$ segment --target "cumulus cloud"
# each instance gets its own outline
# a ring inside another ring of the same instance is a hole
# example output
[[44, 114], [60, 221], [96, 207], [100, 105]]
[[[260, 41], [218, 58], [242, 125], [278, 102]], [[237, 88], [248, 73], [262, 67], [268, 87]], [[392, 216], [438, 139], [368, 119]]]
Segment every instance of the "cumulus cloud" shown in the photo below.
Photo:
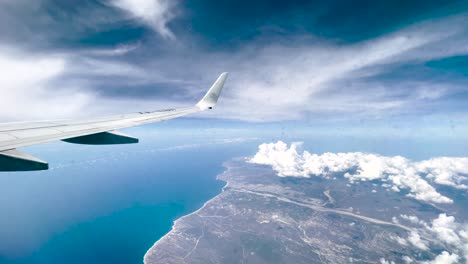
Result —
[[445, 249], [435, 259], [421, 263], [435, 264], [442, 263], [459, 263], [463, 259], [468, 262], [468, 224], [456, 222], [455, 216], [449, 216], [445, 213], [441, 213], [434, 219], [428, 223], [415, 216], [400, 215], [400, 217], [416, 225], [408, 235], [407, 239], [404, 239], [397, 237], [397, 239], [402, 245], [407, 244], [407, 241], [419, 249], [427, 251], [431, 251], [429, 244], [434, 244]]
[[440, 214], [438, 218], [432, 221], [432, 226], [427, 229], [435, 234], [440, 241], [446, 244], [451, 245], [460, 245], [462, 239], [457, 232], [464, 232], [468, 231], [468, 230], [463, 230], [462, 226], [459, 223], [455, 222], [455, 218], [452, 216], [448, 216], [445, 214]]
[[402, 259], [405, 263], [413, 263], [413, 259], [411, 257], [407, 256], [403, 256]]
[[123, 10], [130, 14], [133, 17], [150, 26], [163, 37], [169, 39], [175, 39], [174, 33], [169, 29], [167, 25], [175, 16], [173, 11], [174, 1], [166, 0], [111, 0], [110, 3], [114, 6]]
[[418, 224], [422, 225], [427, 224], [422, 220], [420, 220], [417, 216], [411, 215], [401, 214], [403, 215], [400, 215], [401, 218], [409, 221], [410, 222], [414, 224]]
[[[442, 195], [427, 181], [421, 176], [427, 173], [428, 161], [418, 162], [413, 162], [401, 156], [387, 157], [374, 154], [356, 152], [354, 153], [326, 153], [319, 155], [311, 153], [307, 151], [299, 151], [300, 143], [293, 143], [289, 146], [281, 141], [277, 141], [279, 142], [260, 145], [258, 151], [249, 161], [253, 163], [269, 165], [276, 171], [279, 176], [310, 177], [310, 175], [325, 176], [336, 173], [342, 173], [350, 182], [376, 180], [387, 181], [382, 185], [395, 191], [402, 189], [406, 189], [410, 192], [407, 196], [423, 201], [438, 203], [453, 203], [451, 199]], [[431, 177], [435, 178], [442, 177], [446, 179], [444, 172], [443, 167], [436, 167], [439, 163], [435, 162], [431, 168], [439, 168], [436, 170], [431, 170]], [[460, 174], [465, 173], [463, 166], [459, 167], [450, 167], [451, 172]], [[441, 183], [450, 186], [454, 186], [458, 183], [450, 181]], [[464, 159], [458, 159], [454, 158], [455, 161], [464, 162]], [[457, 175], [457, 179], [465, 176]], [[456, 162], [447, 164], [458, 164]]]
[[428, 250], [428, 248], [427, 243], [423, 240], [421, 238], [417, 232], [411, 232], [407, 239], [412, 245], [422, 250]]
[[464, 183], [467, 179], [467, 177], [463, 175], [468, 175], [468, 158], [450, 158], [442, 157], [420, 162], [416, 165], [419, 171], [421, 171], [427, 174], [427, 177], [433, 179], [435, 183], [450, 186], [459, 189], [468, 189], [468, 186]]
[[380, 263], [383, 264], [396, 264], [394, 263], [396, 262], [387, 260], [384, 258], [380, 258]]
[[434, 260], [426, 262], [424, 262], [422, 263], [429, 264], [452, 264], [459, 263], [459, 256], [455, 254], [450, 254], [449, 252], [445, 251], [444, 251], [439, 255], [434, 259]]

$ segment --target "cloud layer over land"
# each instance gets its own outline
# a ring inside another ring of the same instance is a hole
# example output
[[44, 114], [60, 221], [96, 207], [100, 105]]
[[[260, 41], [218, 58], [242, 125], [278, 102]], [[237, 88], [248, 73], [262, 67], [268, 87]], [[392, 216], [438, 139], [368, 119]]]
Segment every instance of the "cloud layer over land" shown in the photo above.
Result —
[[[332, 153], [314, 154], [307, 151], [300, 151], [301, 143], [293, 143], [289, 145], [281, 141], [274, 143], [265, 143], [260, 145], [257, 153], [253, 157], [246, 159], [251, 163], [271, 166], [280, 177], [322, 177], [330, 180], [336, 177], [344, 177], [352, 184], [363, 181], [368, 181], [379, 184], [388, 191], [402, 192], [404, 190], [408, 192], [407, 196], [418, 200], [436, 205], [440, 204], [453, 203], [452, 199], [439, 193], [436, 188], [442, 186], [458, 189], [458, 191], [466, 192], [467, 188], [466, 184], [468, 169], [468, 158], [457, 158], [443, 157], [415, 162], [400, 156], [388, 157], [367, 153]], [[430, 251], [434, 249], [444, 249], [432, 260], [424, 263], [440, 264], [445, 263], [458, 263], [468, 259], [468, 225], [464, 222], [457, 222], [455, 217], [441, 212], [437, 217], [429, 222], [420, 219], [416, 216], [403, 214], [398, 217], [393, 217], [393, 221], [408, 226], [410, 230], [406, 238], [396, 236], [392, 238], [403, 246], [412, 246], [423, 251]], [[414, 260], [411, 256], [406, 256], [407, 264]], [[390, 263], [386, 260], [382, 259], [381, 263]]]
[[[323, 177], [333, 177], [338, 174], [342, 174], [352, 183], [359, 181], [373, 181], [380, 182], [383, 186], [399, 193], [401, 188], [409, 192], [407, 196], [423, 201], [434, 203], [453, 203], [452, 199], [439, 193], [434, 186], [442, 185], [464, 190], [468, 189], [466, 184], [468, 171], [468, 158], [452, 158], [444, 157], [415, 162], [400, 156], [388, 157], [367, 153], [325, 153], [320, 155], [298, 150], [302, 143], [293, 143], [289, 146], [281, 141], [274, 143], [267, 143], [260, 145], [257, 153], [248, 161], [258, 164], [270, 165], [281, 176], [306, 177], [318, 176]], [[432, 182], [436, 185], [429, 184]]]

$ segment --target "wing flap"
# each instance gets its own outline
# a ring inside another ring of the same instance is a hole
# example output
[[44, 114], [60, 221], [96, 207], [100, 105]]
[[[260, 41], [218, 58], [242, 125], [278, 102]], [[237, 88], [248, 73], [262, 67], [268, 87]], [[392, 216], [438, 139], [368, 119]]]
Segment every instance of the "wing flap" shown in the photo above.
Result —
[[47, 170], [48, 168], [48, 163], [44, 161], [27, 154], [14, 149], [10, 150], [2, 151], [0, 153], [0, 171], [26, 171]]
[[129, 144], [138, 143], [139, 141], [138, 139], [122, 133], [115, 131], [109, 132], [102, 132], [100, 133], [65, 139], [61, 140], [69, 143], [79, 144], [94, 145], [102, 145], [125, 144]]

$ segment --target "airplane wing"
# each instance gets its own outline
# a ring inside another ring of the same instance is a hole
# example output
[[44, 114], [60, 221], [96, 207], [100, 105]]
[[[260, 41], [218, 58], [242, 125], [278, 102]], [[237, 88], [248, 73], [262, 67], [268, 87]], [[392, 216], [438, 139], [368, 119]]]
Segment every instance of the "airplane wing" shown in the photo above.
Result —
[[227, 73], [222, 73], [201, 100], [195, 105], [190, 107], [175, 109], [166, 109], [164, 110], [109, 116], [76, 121], [68, 120], [62, 121], [25, 122], [5, 123], [0, 125], [0, 171], [21, 171], [44, 170], [48, 170], [48, 163], [39, 159], [17, 150], [18, 147], [22, 147], [37, 144], [60, 140], [71, 143], [96, 145], [123, 144], [138, 143], [138, 139], [116, 131], [120, 129], [150, 123], [163, 121], [214, 108], [217, 102], [227, 77]]

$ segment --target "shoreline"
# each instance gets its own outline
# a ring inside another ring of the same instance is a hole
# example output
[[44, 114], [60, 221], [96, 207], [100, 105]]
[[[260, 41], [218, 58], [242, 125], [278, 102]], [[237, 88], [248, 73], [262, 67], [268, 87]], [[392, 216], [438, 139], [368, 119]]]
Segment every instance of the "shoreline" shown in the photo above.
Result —
[[[143, 263], [147, 263], [146, 260], [153, 248], [157, 247], [160, 242], [173, 232], [177, 230], [177, 226], [178, 222], [192, 215], [196, 214], [202, 210], [211, 202], [225, 192], [227, 188], [230, 184], [227, 179], [222, 179], [222, 176], [230, 172], [232, 168], [228, 165], [232, 165], [232, 159], [231, 162], [227, 162], [223, 163], [224, 171], [216, 176], [216, 180], [225, 182], [224, 186], [222, 187], [221, 192], [214, 196], [210, 199], [205, 202], [201, 207], [194, 211], [188, 214], [184, 215], [173, 221], [173, 224], [170, 230], [163, 236], [154, 243], [146, 252], [143, 259]], [[384, 225], [397, 227], [409, 232], [413, 230], [406, 226], [396, 223], [390, 222], [383, 220], [372, 218], [338, 209], [331, 209], [323, 207], [315, 206], [304, 204], [297, 202], [281, 199], [278, 200], [285, 202], [291, 202], [295, 204], [300, 206], [304, 206], [316, 211], [330, 213], [335, 214], [344, 215], [348, 217], [355, 218], [374, 224], [379, 225]], [[261, 195], [263, 194], [251, 193], [257, 195]], [[432, 239], [422, 236], [428, 240]], [[235, 162], [240, 160], [234, 159]], [[237, 191], [234, 188], [233, 191]]]
[[148, 249], [144, 255], [143, 259], [143, 263], [146, 263], [146, 259], [148, 255], [154, 247], [155, 247], [166, 237], [175, 230], [176, 230], [176, 226], [179, 221], [185, 218], [197, 213], [203, 209], [206, 205], [217, 197], [224, 192], [226, 187], [228, 187], [229, 183], [230, 182], [220, 179], [220, 176], [229, 171], [229, 168], [223, 162], [223, 167], [226, 169], [221, 173], [217, 175], [216, 176], [216, 180], [219, 181], [225, 182], [225, 184], [222, 188], [220, 193], [217, 194], [213, 197], [204, 203], [201, 207], [194, 211], [188, 214], [182, 216], [173, 221], [171, 228], [166, 234], [161, 237]]

